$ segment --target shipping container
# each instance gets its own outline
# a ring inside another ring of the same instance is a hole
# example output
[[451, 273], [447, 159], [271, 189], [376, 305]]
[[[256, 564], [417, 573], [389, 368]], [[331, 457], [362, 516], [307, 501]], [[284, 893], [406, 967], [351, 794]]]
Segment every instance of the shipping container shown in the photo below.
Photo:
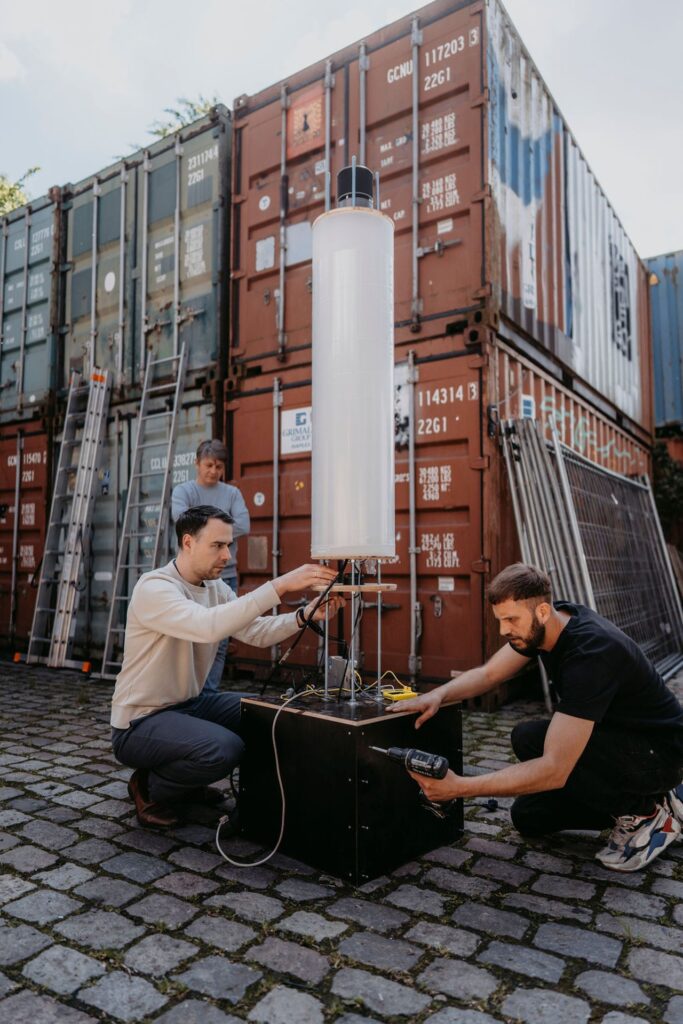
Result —
[[229, 110], [218, 105], [202, 119], [74, 185], [65, 186], [62, 207], [67, 260], [62, 283], [64, 313], [62, 327], [64, 354], [61, 385], [67, 387], [72, 369], [88, 372], [93, 365], [114, 372], [114, 401], [128, 401], [137, 393], [149, 354], [162, 357], [177, 353], [184, 342], [188, 351], [188, 381], [190, 385], [224, 377], [227, 296], [231, 123]]
[[59, 209], [59, 189], [52, 189], [49, 195], [17, 209], [0, 219], [0, 422], [44, 417], [52, 390], [57, 386], [58, 358], [57, 342], [58, 290], [60, 255]]
[[440, 338], [442, 354], [502, 338], [600, 410], [605, 417], [647, 437], [652, 428], [649, 315], [646, 271], [499, 1], [437, 2], [259, 93], [235, 100], [231, 254], [230, 371], [233, 388], [246, 378], [310, 363], [311, 333], [311, 225], [316, 216], [334, 204], [336, 173], [355, 156], [381, 175], [380, 207], [395, 223], [395, 336], [398, 356]]
[[[396, 473], [396, 557], [381, 566], [381, 581], [396, 583], [396, 591], [384, 595], [382, 611], [382, 668], [425, 681], [444, 681], [452, 672], [478, 664], [499, 646], [495, 624], [485, 604], [485, 586], [492, 575], [520, 556], [499, 438], [501, 423], [508, 418], [531, 417], [543, 421], [550, 440], [553, 428], [567, 445], [605, 467], [630, 475], [649, 471], [649, 449], [507, 344], [499, 341], [473, 353], [452, 348], [452, 336], [423, 342], [406, 360], [398, 350], [395, 374]], [[240, 587], [249, 589], [310, 559], [312, 409], [310, 367], [301, 366], [243, 381], [240, 391], [227, 390], [225, 432], [233, 454], [228, 474], [241, 489], [251, 514], [251, 533], [243, 541], [240, 563]], [[377, 604], [375, 595], [366, 595], [360, 626], [363, 671], [373, 676], [377, 661]], [[238, 645], [234, 660], [237, 669], [265, 670], [276, 654]], [[318, 641], [313, 637], [301, 641], [291, 662], [311, 665], [320, 655]], [[297, 606], [285, 600], [284, 611]], [[353, 502], [351, 492], [340, 500]]]
[[655, 423], [656, 428], [671, 428], [683, 432], [683, 279], [683, 250], [647, 259], [646, 263], [649, 273], [652, 319], [652, 338], [654, 369]]
[[[139, 408], [136, 402], [117, 404], [108, 418], [105, 443], [97, 481], [92, 519], [85, 547], [81, 586], [73, 635], [74, 643], [73, 656], [86, 662], [95, 661], [101, 656], [106, 635], [121, 527], [124, 515], [133, 450], [137, 429]], [[204, 401], [201, 390], [186, 392], [178, 417], [177, 434], [171, 478], [172, 486], [194, 477], [195, 452], [200, 441], [213, 436], [215, 425], [215, 407]], [[148, 442], [143, 454], [142, 472], [157, 472], [165, 467], [167, 439], [165, 425], [156, 435], [149, 425], [147, 429]], [[154, 529], [159, 510], [158, 499], [161, 477], [150, 475], [142, 498], [149, 503], [142, 509], [140, 528]], [[174, 535], [171, 528], [161, 560], [162, 564], [169, 560], [175, 550]], [[75, 448], [74, 463], [78, 459]], [[135, 581], [130, 579], [131, 590]]]
[[9, 655], [26, 650], [37, 592], [37, 577], [42, 557], [50, 497], [51, 461], [51, 432], [43, 423], [32, 423], [0, 426], [0, 644]]

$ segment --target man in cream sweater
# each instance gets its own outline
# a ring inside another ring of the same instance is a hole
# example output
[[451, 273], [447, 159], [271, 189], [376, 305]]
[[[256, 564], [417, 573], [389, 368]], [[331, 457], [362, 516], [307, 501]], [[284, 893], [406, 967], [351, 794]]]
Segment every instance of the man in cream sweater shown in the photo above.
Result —
[[[336, 576], [334, 569], [313, 564], [300, 567], [238, 598], [221, 579], [230, 557], [229, 546], [233, 539], [230, 515], [211, 505], [190, 508], [176, 520], [179, 554], [168, 565], [144, 574], [135, 585], [128, 610], [123, 661], [112, 699], [112, 746], [118, 761], [135, 769], [127, 786], [141, 825], [161, 827], [177, 824], [178, 817], [172, 805], [181, 802], [217, 803], [222, 795], [208, 784], [224, 777], [239, 763], [245, 748], [240, 736], [240, 695], [202, 691], [220, 641], [228, 634], [255, 646], [265, 647], [280, 643], [303, 628], [303, 615], [310, 616], [314, 602], [292, 614], [270, 615], [286, 593], [298, 593], [316, 585], [328, 585]], [[327, 602], [330, 616], [335, 613], [344, 601], [334, 596]], [[316, 620], [325, 619], [324, 605], [313, 615]]]

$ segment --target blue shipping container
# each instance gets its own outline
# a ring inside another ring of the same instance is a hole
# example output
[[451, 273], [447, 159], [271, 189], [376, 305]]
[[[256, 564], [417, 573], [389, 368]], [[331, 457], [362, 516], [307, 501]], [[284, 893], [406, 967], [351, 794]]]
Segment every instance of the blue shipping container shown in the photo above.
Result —
[[645, 261], [650, 274], [650, 287], [654, 363], [655, 427], [683, 426], [683, 250], [651, 258]]

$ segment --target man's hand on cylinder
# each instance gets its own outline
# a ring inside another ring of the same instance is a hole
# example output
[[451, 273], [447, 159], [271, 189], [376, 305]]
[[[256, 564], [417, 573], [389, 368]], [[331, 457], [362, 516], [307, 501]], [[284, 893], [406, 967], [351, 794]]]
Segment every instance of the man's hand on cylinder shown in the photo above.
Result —
[[275, 579], [273, 584], [280, 598], [287, 593], [303, 591], [315, 587], [325, 587], [337, 577], [337, 571], [330, 567], [317, 564], [305, 564]]

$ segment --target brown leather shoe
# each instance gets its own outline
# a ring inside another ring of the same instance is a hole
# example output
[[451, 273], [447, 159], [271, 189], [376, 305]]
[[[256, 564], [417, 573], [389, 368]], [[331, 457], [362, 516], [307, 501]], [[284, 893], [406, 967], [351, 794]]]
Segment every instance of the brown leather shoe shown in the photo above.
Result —
[[135, 770], [129, 780], [128, 785], [128, 793], [135, 804], [138, 821], [143, 827], [171, 827], [178, 824], [178, 817], [168, 808], [160, 804], [150, 801], [147, 791], [146, 778], [139, 770]]

